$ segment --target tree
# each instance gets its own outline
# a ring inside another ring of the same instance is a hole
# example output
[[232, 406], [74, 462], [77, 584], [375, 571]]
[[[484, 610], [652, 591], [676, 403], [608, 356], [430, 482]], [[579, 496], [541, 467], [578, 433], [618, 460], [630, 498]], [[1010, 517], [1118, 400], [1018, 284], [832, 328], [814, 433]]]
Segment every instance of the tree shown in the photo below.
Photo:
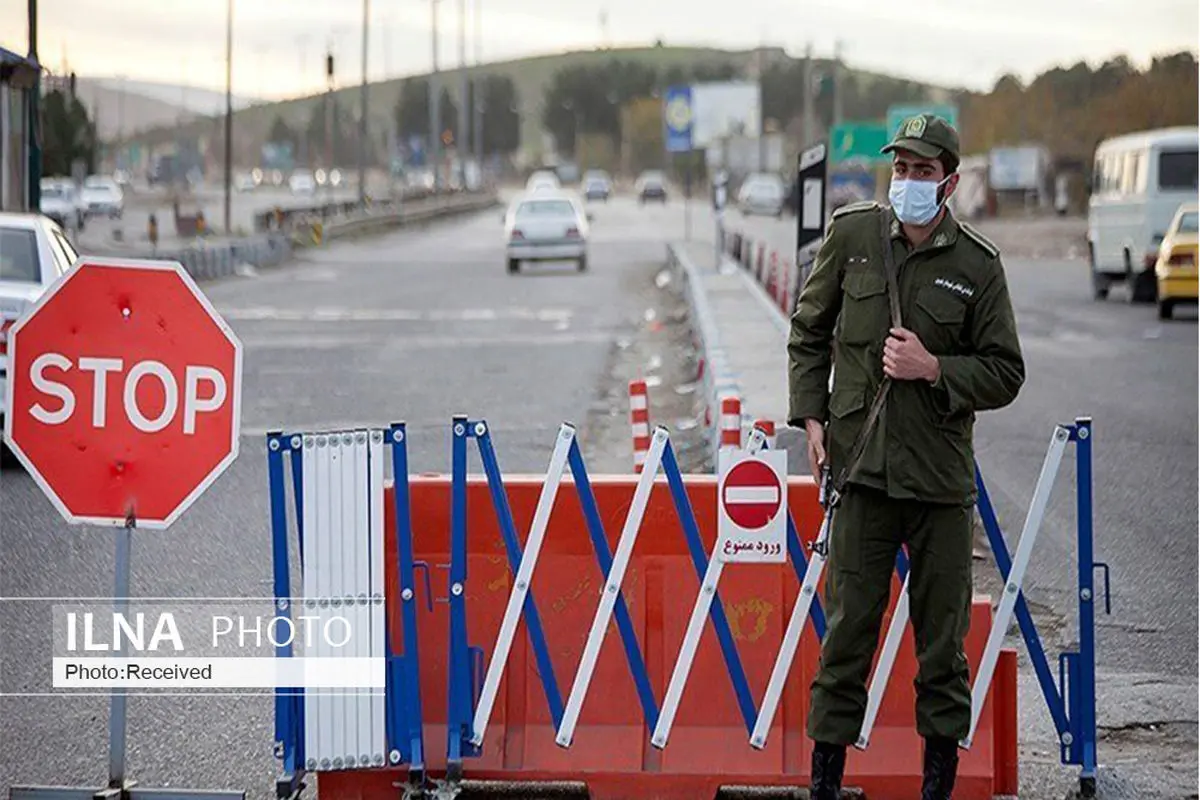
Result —
[[279, 144], [291, 144], [294, 151], [297, 146], [297, 134], [286, 123], [281, 116], [277, 115], [274, 120], [268, 134], [267, 142]]
[[631, 100], [651, 96], [661, 83], [655, 70], [639, 62], [609, 59], [595, 66], [575, 65], [560, 69], [552, 79], [543, 97], [543, 126], [553, 135], [560, 150], [574, 151], [577, 132], [607, 134], [617, 143], [621, 136], [620, 108]]
[[509, 77], [489, 74], [484, 79], [481, 91], [483, 106], [483, 150], [485, 154], [508, 154], [518, 149], [520, 142], [520, 118], [518, 108], [518, 99], [513, 81]]
[[[424, 142], [428, 142], [429, 130], [429, 81], [425, 78], [409, 78], [402, 85], [399, 99], [395, 111], [397, 130], [404, 139], [418, 137]], [[440, 133], [457, 128], [457, 106], [451, 98], [448, 88], [443, 86], [441, 90], [439, 115], [440, 121]]]
[[89, 173], [94, 171], [97, 151], [96, 125], [90, 120], [85, 106], [75, 96], [57, 89], [46, 94], [43, 100], [42, 151], [42, 173], [47, 176], [68, 175], [72, 174], [72, 165], [77, 159], [84, 162]]
[[[358, 154], [358, 132], [352, 115], [343, 111], [340, 102], [335, 98], [331, 100], [329, 94], [324, 94], [314, 107], [308, 123], [306, 138], [313, 161], [328, 167], [353, 164], [357, 162]], [[327, 164], [329, 150], [328, 146], [326, 108], [332, 108], [332, 164]], [[368, 164], [375, 160], [373, 143], [368, 141], [366, 144]]]

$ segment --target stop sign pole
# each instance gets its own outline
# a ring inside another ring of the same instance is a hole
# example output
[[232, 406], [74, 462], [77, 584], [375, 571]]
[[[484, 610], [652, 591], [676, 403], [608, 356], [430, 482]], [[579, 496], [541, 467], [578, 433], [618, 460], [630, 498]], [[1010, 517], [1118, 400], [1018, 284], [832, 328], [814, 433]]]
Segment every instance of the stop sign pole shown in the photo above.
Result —
[[[113, 608], [116, 615], [128, 609], [133, 528], [167, 529], [237, 457], [240, 428], [242, 345], [179, 263], [175, 262], [82, 258], [9, 331], [5, 441], [62, 516], [70, 523], [117, 526]], [[162, 797], [161, 790], [139, 788], [126, 779], [126, 690], [118, 685], [110, 689], [109, 780], [107, 787], [13, 787], [12, 800]], [[245, 792], [172, 790], [172, 796], [218, 800], [245, 797]], [[125, 657], [124, 639], [117, 638], [114, 658]]]

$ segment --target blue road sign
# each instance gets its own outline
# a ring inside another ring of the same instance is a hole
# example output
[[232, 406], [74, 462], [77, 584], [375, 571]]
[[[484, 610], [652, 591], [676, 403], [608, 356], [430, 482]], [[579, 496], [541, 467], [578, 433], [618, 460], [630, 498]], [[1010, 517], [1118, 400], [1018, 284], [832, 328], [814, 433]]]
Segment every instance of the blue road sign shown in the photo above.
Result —
[[675, 86], [667, 89], [665, 97], [664, 114], [666, 148], [668, 152], [690, 152], [693, 148], [692, 136], [694, 115], [692, 91], [690, 86]]

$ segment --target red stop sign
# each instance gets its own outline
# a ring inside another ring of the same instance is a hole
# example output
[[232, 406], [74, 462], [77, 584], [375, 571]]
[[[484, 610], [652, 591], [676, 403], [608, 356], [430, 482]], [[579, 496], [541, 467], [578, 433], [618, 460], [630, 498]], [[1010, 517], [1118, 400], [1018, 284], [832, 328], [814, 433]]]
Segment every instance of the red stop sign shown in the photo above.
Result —
[[743, 529], [755, 530], [765, 527], [778, 513], [782, 505], [783, 489], [775, 472], [767, 463], [751, 459], [739, 463], [730, 469], [725, 478], [721, 502], [730, 520]]
[[236, 459], [240, 424], [242, 345], [177, 262], [119, 261], [87, 258], [76, 265], [10, 330], [6, 432], [7, 442], [65, 518], [72, 523], [125, 524], [131, 516], [139, 527], [166, 528]]

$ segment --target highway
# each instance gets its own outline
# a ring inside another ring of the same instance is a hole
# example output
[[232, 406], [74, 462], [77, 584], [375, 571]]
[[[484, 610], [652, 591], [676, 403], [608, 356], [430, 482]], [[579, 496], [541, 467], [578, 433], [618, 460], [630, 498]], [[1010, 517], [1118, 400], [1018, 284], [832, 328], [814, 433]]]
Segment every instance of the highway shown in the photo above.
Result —
[[[295, 265], [204, 286], [211, 300], [230, 322], [246, 347], [242, 450], [236, 463], [169, 532], [136, 534], [132, 584], [134, 596], [261, 597], [270, 593], [271, 563], [264, 433], [271, 429], [408, 421], [413, 471], [449, 471], [449, 420], [458, 411], [488, 419], [504, 470], [543, 472], [559, 423], [576, 422], [592, 469], [632, 471], [625, 383], [653, 356], [677, 362], [646, 324], [646, 311], [656, 306], [654, 277], [662, 268], [666, 237], [678, 234], [670, 210], [638, 208], [629, 200], [596, 207], [589, 272], [580, 275], [571, 264], [537, 266], [515, 277], [505, 273], [500, 210], [308, 252]], [[216, 697], [131, 697], [129, 773], [146, 786], [247, 789], [250, 797], [273, 797], [272, 702], [266, 696]], [[104, 530], [69, 528], [27, 475], [14, 468], [4, 470], [0, 487], [0, 595], [11, 597], [112, 596], [113, 537]], [[59, 697], [0, 697], [0, 795], [14, 782], [64, 784], [105, 782], [106, 699]], [[9, 601], [0, 620], [0, 692], [30, 691], [50, 685], [49, 602]], [[669, 387], [670, 362], [660, 370]]]
[[[579, 422], [589, 462], [598, 470], [630, 470], [624, 383], [654, 356], [667, 359], [665, 386], [686, 373], [686, 353], [658, 344], [647, 331], [648, 309], [661, 301], [655, 283], [667, 240], [683, 234], [682, 203], [640, 209], [626, 198], [595, 207], [591, 268], [581, 276], [566, 264], [512, 277], [504, 273], [500, 210], [308, 252], [293, 265], [204, 287], [246, 345], [242, 455], [230, 470], [168, 534], [137, 534], [132, 591], [139, 596], [260, 597], [270, 592], [270, 550], [263, 433], [273, 429], [409, 421], [413, 471], [449, 468], [448, 418], [459, 410], [489, 419], [505, 471], [542, 471], [552, 436], [561, 420]], [[1005, 260], [1028, 365], [1028, 382], [1012, 408], [980, 416], [976, 453], [1013, 548], [1054, 424], [1088, 413], [1095, 419], [1096, 555], [1112, 567], [1112, 617], [1098, 615], [1102, 763], [1120, 760], [1122, 776], [1172, 773], [1193, 782], [1196, 734], [1197, 574], [1197, 350], [1195, 317], [1160, 324], [1152, 307], [1090, 300], [1085, 264], [1047, 246], [1044, 253], [1022, 250]], [[247, 789], [251, 797], [270, 797], [275, 764], [270, 752], [272, 707], [267, 697], [191, 697], [131, 698], [130, 771], [143, 784]], [[110, 596], [113, 541], [104, 531], [67, 528], [29, 478], [11, 467], [0, 475], [0, 594], [7, 597]], [[105, 698], [0, 697], [0, 792], [16, 783], [104, 782]], [[1025, 589], [1052, 652], [1073, 642], [1074, 469], [1065, 460]], [[0, 693], [49, 685], [48, 602], [9, 600], [0, 621]], [[1022, 763], [1065, 777], [1023, 665], [1022, 718], [1042, 744], [1022, 746]], [[787, 252], [794, 237], [794, 220], [735, 220]], [[694, 237], [710, 229], [709, 213], [697, 202], [691, 219]], [[994, 592], [993, 564], [977, 561], [977, 582]], [[1023, 239], [1003, 222], [994, 232], [998, 242]]]

